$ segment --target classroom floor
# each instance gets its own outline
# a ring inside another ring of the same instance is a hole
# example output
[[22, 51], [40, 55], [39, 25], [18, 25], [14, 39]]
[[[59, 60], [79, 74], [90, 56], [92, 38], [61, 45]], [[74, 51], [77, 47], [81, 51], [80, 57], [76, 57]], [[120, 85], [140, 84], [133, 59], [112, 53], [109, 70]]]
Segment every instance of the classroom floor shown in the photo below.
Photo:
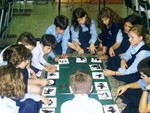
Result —
[[[48, 4], [42, 3], [40, 1], [40, 4], [36, 4], [28, 3], [27, 5], [27, 9], [31, 9], [32, 11], [30, 16], [13, 16], [13, 17], [12, 21], [10, 25], [9, 34], [15, 34], [17, 37], [15, 38], [7, 38], [7, 43], [10, 44], [15, 42], [18, 36], [23, 32], [27, 31], [33, 33], [33, 35], [37, 38], [41, 37], [45, 32], [48, 27], [48, 26], [52, 24], [55, 17], [56, 16], [58, 15], [58, 3], [55, 3], [54, 1], [53, 5], [50, 1]], [[89, 16], [95, 20], [96, 23], [96, 21], [99, 9], [99, 5], [97, 4], [83, 4], [82, 7], [88, 12]], [[110, 7], [120, 14], [122, 17], [126, 17], [127, 15], [127, 10], [125, 5], [123, 4], [106, 4], [107, 7]], [[66, 15], [70, 19], [69, 22], [71, 21], [71, 16], [72, 12], [70, 3], [68, 7], [66, 7], [66, 3], [62, 3], [61, 6], [60, 14]], [[112, 89], [112, 93], [115, 98], [116, 96], [116, 90], [119, 85], [124, 84], [122, 83], [117, 81], [110, 77], [109, 78]], [[120, 112], [125, 106], [124, 104], [120, 102], [118, 105]], [[80, 3], [76, 3], [75, 5], [74, 3], [74, 8], [79, 7], [81, 7], [81, 5]], [[16, 9], [18, 7], [17, 5], [19, 4], [15, 4]], [[129, 14], [132, 13], [131, 9], [130, 11], [129, 9]], [[97, 29], [98, 33], [100, 33], [100, 31], [101, 30]], [[101, 9], [103, 5], [104, 4], [100, 4]], [[75, 56], [77, 54], [72, 54], [72, 56]], [[27, 15], [30, 13], [28, 11]], [[22, 6], [23, 8], [23, 5]]]
[[[48, 27], [48, 26], [52, 24], [55, 17], [56, 16], [58, 15], [58, 3], [53, 2], [55, 3], [52, 4], [50, 0], [48, 4], [46, 4], [44, 3], [39, 0], [39, 4], [32, 4], [31, 2], [27, 4], [27, 8], [25, 8], [29, 11], [28, 9], [30, 9], [31, 12], [26, 12], [27, 15], [30, 14], [31, 14], [30, 16], [13, 16], [13, 18], [10, 25], [9, 34], [13, 34], [17, 35], [17, 37], [23, 32], [28, 31], [34, 34], [34, 36], [38, 38], [42, 36], [45, 32]], [[97, 4], [83, 4], [82, 7], [83, 8], [88, 12], [89, 16], [95, 20], [96, 23], [96, 21], [99, 9], [99, 5]], [[111, 7], [123, 17], [125, 17], [127, 16], [127, 12], [126, 7], [124, 4], [106, 4], [107, 7]], [[71, 22], [72, 11], [71, 8], [71, 2], [66, 8], [66, 3], [62, 3], [61, 6], [60, 14], [66, 15], [69, 19], [69, 22]], [[15, 42], [17, 38], [8, 38], [7, 42], [9, 43]], [[79, 7], [81, 7], [81, 4], [79, 3], [75, 3], [74, 6], [74, 8]], [[18, 4], [15, 4], [15, 7], [18, 8]], [[98, 33], [100, 33], [100, 31], [101, 30], [97, 29]], [[104, 4], [100, 4], [101, 9], [103, 5]], [[25, 7], [23, 6], [25, 5], [21, 5], [21, 8]], [[132, 11], [129, 11], [129, 13], [132, 13]], [[20, 12], [21, 13], [22, 13], [21, 9]]]

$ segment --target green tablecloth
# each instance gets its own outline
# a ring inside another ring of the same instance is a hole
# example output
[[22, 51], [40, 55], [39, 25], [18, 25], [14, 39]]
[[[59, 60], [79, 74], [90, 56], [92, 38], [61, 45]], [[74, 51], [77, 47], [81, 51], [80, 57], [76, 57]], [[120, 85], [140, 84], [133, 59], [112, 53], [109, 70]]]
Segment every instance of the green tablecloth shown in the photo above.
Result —
[[[63, 103], [68, 100], [72, 99], [73, 97], [74, 96], [70, 93], [69, 88], [69, 76], [74, 72], [78, 70], [82, 70], [87, 72], [88, 73], [92, 76], [92, 71], [90, 69], [89, 64], [97, 64], [99, 63], [95, 63], [91, 62], [91, 58], [87, 58], [87, 63], [76, 63], [76, 58], [68, 58], [69, 60], [69, 64], [60, 64], [59, 67], [59, 79], [56, 80], [56, 89], [57, 87], [56, 94], [57, 102], [57, 106], [55, 110], [56, 113], [60, 113], [60, 108], [62, 104]], [[113, 104], [114, 104], [114, 103], [113, 99], [105, 100], [99, 100], [97, 94], [97, 92], [94, 85], [94, 82], [107, 82], [109, 87], [110, 92], [111, 90], [111, 88], [107, 77], [104, 78], [106, 79], [93, 79], [93, 90], [91, 94], [89, 94], [89, 97], [92, 97], [98, 100], [103, 104], [101, 105]], [[57, 64], [57, 63], [53, 61], [50, 59], [49, 58], [49, 63], [53, 64]], [[103, 63], [100, 63], [101, 67], [104, 68], [104, 67]], [[102, 70], [98, 71], [95, 72], [102, 72]]]

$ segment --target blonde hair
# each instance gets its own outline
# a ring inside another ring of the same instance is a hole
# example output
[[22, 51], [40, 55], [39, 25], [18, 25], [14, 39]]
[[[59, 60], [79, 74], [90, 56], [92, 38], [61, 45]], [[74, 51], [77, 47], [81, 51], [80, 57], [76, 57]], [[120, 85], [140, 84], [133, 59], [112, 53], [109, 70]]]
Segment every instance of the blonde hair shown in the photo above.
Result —
[[145, 40], [146, 44], [150, 47], [150, 35], [146, 34]]
[[142, 36], [143, 38], [143, 40], [145, 40], [147, 31], [145, 27], [142, 25], [137, 25], [139, 24], [135, 25], [129, 30], [129, 32], [133, 32], [139, 36]]
[[21, 72], [16, 68], [13, 65], [9, 64], [8, 65], [2, 66], [0, 68], [0, 94], [3, 98], [5, 96], [12, 99], [19, 99], [23, 97], [25, 89], [25, 86], [23, 80], [23, 76]]
[[82, 71], [77, 71], [77, 72], [71, 75], [70, 78], [70, 85], [75, 95], [76, 94], [89, 94], [92, 86], [92, 79], [90, 75]]

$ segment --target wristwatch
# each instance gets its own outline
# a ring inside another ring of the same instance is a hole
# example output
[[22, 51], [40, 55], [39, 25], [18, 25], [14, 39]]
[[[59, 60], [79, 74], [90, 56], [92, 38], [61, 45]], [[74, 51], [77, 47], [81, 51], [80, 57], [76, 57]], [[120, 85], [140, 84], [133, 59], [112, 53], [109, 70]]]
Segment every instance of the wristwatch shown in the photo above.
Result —
[[149, 93], [150, 93], [150, 90], [145, 87], [144, 87], [143, 91], [145, 91]]

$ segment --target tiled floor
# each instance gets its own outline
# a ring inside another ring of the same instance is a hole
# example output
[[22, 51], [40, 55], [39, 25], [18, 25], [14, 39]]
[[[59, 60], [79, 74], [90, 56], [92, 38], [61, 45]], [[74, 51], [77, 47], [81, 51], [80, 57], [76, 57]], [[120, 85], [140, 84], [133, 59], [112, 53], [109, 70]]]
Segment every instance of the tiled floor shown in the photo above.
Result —
[[[10, 33], [8, 34], [16, 34], [17, 36], [17, 37], [23, 32], [27, 31], [33, 33], [35, 37], [41, 37], [45, 32], [49, 25], [52, 24], [54, 19], [57, 14], [58, 16], [58, 5], [57, 3], [51, 4], [51, 2], [47, 3], [49, 4], [38, 4], [40, 5], [29, 3], [27, 5], [27, 9], [32, 9], [31, 16], [14, 16], [11, 23], [10, 28]], [[89, 16], [95, 20], [96, 23], [97, 16], [99, 9], [99, 8], [98, 4], [89, 4], [89, 9], [88, 6], [85, 4], [84, 3], [82, 7], [88, 12]], [[127, 16], [126, 7], [124, 4], [106, 4], [107, 7], [111, 7], [123, 17], [125, 17]], [[61, 9], [60, 14], [62, 14], [68, 16], [69, 19], [71, 19], [72, 10], [71, 9], [71, 5], [68, 6], [70, 7], [66, 7], [66, 4], [64, 3], [61, 5]], [[124, 83], [122, 83], [117, 81], [110, 77], [110, 83], [112, 87], [112, 93], [115, 98], [116, 96], [116, 90], [119, 85]], [[12, 38], [8, 38], [7, 41], [8, 43], [12, 43], [16, 41], [17, 38], [11, 39]], [[124, 104], [120, 103], [121, 104], [118, 104], [120, 111], [124, 108]], [[79, 7], [80, 7], [80, 3], [74, 5], [74, 8]], [[101, 30], [97, 29], [98, 33], [100, 33], [100, 31]], [[133, 12], [129, 10], [129, 14]], [[103, 7], [103, 4], [101, 4], [101, 7]], [[17, 7], [17, 6], [18, 5], [14, 6]]]

